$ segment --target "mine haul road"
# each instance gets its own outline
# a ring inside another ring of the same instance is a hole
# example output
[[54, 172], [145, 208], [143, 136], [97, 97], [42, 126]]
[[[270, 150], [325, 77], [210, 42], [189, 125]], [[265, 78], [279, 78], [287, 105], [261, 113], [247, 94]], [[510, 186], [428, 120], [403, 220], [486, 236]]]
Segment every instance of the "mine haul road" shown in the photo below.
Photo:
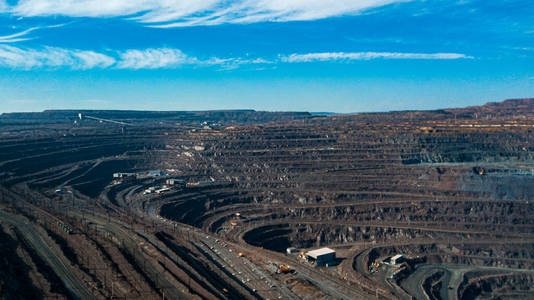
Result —
[[[89, 221], [99, 225], [106, 231], [112, 233], [120, 242], [121, 247], [128, 249], [138, 249], [140, 241], [135, 233], [131, 232], [117, 224], [108, 220], [102, 218], [97, 215], [93, 216], [87, 214], [83, 217]], [[139, 259], [141, 255], [138, 256], [134, 255], [134, 258], [139, 266], [144, 266], [142, 269], [149, 275], [157, 274], [157, 283], [160, 287], [160, 292], [165, 292], [165, 296], [169, 299], [188, 299], [187, 294], [169, 280], [164, 272], [163, 273], [159, 270], [149, 261], [144, 258]]]
[[[247, 244], [245, 242], [237, 243], [225, 240], [228, 245], [246, 252], [261, 253], [266, 259], [270, 259], [280, 264], [284, 263], [292, 266], [298, 272], [299, 276], [311, 282], [318, 287], [337, 298], [350, 300], [355, 299], [374, 299], [374, 297], [368, 295], [348, 285], [344, 282], [328, 276], [314, 268], [301, 263], [284, 255]], [[157, 214], [158, 208], [154, 205], [147, 209], [147, 215], [155, 222], [165, 227], [183, 232], [184, 234], [195, 235], [199, 239], [209, 244], [220, 237], [212, 236], [211, 233], [201, 231], [197, 228], [194, 228], [185, 224], [165, 219]], [[287, 297], [293, 293], [283, 286], [274, 285]]]
[[7, 223], [17, 228], [24, 237], [24, 238], [42, 259], [49, 265], [62, 281], [65, 286], [69, 291], [74, 299], [87, 300], [94, 299], [94, 298], [86, 285], [76, 276], [75, 272], [68, 261], [63, 260], [61, 255], [55, 252], [55, 251], [39, 233], [35, 228], [22, 220], [20, 218], [0, 210], [0, 221]]

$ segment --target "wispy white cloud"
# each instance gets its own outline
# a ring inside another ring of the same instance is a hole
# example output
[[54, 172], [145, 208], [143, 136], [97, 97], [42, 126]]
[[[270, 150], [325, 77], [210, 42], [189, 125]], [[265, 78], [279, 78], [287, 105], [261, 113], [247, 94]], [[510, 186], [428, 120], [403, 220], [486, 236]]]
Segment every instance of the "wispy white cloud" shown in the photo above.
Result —
[[187, 55], [178, 49], [166, 48], [160, 48], [156, 49], [147, 49], [141, 50], [133, 49], [122, 52], [120, 52], [116, 67], [120, 69], [149, 69], [172, 68], [180, 67], [185, 65], [204, 66], [218, 66], [224, 69], [235, 69], [241, 65], [256, 64], [270, 64], [274, 62], [261, 58], [255, 58], [251, 59], [247, 58], [227, 58], [211, 57], [207, 59], [201, 59], [194, 56]]
[[107, 55], [91, 51], [75, 50], [71, 50], [53, 47], [45, 47], [41, 49], [25, 49], [4, 45], [0, 45], [0, 66], [16, 69], [56, 68], [64, 67], [72, 69], [78, 69], [107, 68], [115, 63], [115, 59]]
[[19, 38], [5, 39], [1, 39], [0, 37], [0, 44], [13, 43], [25, 41], [30, 40], [30, 38]]
[[226, 58], [224, 59], [213, 57], [207, 60], [200, 61], [201, 64], [206, 65], [218, 66], [222, 70], [231, 70], [236, 69], [243, 65], [265, 65], [277, 63], [274, 61], [268, 60], [261, 58], [253, 58], [255, 59], [247, 58]]
[[20, 0], [17, 4], [8, 8], [11, 14], [25, 17], [60, 15], [75, 17], [128, 17], [138, 21], [161, 27], [171, 27], [205, 25], [214, 25], [226, 23], [249, 23], [270, 21], [275, 22], [313, 20], [343, 15], [356, 14], [368, 9], [399, 2], [407, 2], [411, 0], [338, 0], [332, 1], [318, 0], [180, 0], [63, 0]]
[[187, 55], [178, 49], [167, 48], [147, 49], [133, 49], [122, 51], [112, 51], [108, 53], [102, 53], [91, 51], [72, 49], [66, 49], [54, 47], [46, 47], [39, 49], [29, 49], [21, 48], [5, 45], [0, 45], [0, 67], [6, 67], [14, 69], [22, 69], [26, 70], [44, 68], [59, 68], [78, 69], [109, 68], [134, 70], [145, 69], [170, 69], [185, 66], [216, 66], [222, 69], [235, 69], [241, 65], [250, 64], [268, 64], [273, 62], [260, 58], [249, 59], [247, 58], [224, 58], [212, 57], [205, 59], [200, 59], [194, 56]]
[[371, 52], [357, 52], [353, 53], [337, 52], [282, 55], [270, 60], [262, 58], [238, 57], [221, 58], [217, 57], [201, 58], [185, 54], [181, 50], [172, 48], [132, 49], [121, 51], [110, 51], [103, 53], [92, 51], [51, 47], [46, 47], [39, 49], [27, 49], [4, 45], [0, 45], [0, 67], [7, 67], [17, 69], [57, 68], [83, 69], [106, 68], [136, 70], [143, 69], [171, 69], [185, 66], [202, 67], [216, 67], [222, 70], [232, 70], [244, 65], [257, 65], [261, 70], [262, 66], [284, 63], [336, 62], [341, 63], [356, 60], [389, 59], [433, 59], [437, 60], [446, 59], [472, 59], [473, 57], [462, 54], [452, 53], [435, 53], [431, 54], [419, 53]]
[[464, 59], [473, 59], [473, 57], [464, 54], [452, 53], [409, 53], [387, 52], [326, 52], [322, 53], [292, 54], [288, 56], [282, 56], [281, 59], [283, 62], [292, 63], [314, 62], [321, 61], [342, 61], [361, 60], [384, 59], [406, 59], [429, 60], [441, 60]]
[[26, 36], [32, 32], [38, 30], [45, 28], [57, 28], [65, 26], [67, 24], [55, 24], [57, 25], [52, 25], [41, 27], [32, 27], [22, 31], [8, 35], [2, 36], [0, 36], [0, 43], [11, 43], [25, 41], [30, 39], [32, 39], [24, 36]]
[[39, 29], [39, 27], [33, 27], [31, 28], [30, 28], [20, 32], [8, 35], [2, 36], [0, 36], [0, 43], [10, 43], [24, 41], [29, 39], [27, 38], [20, 38], [26, 35], [35, 30]]
[[151, 69], [177, 67], [181, 65], [194, 63], [196, 59], [186, 55], [181, 51], [177, 49], [162, 48], [160, 49], [130, 50], [120, 53], [120, 58], [117, 67], [121, 69]]
[[534, 51], [534, 47], [513, 47], [510, 49], [525, 51]]

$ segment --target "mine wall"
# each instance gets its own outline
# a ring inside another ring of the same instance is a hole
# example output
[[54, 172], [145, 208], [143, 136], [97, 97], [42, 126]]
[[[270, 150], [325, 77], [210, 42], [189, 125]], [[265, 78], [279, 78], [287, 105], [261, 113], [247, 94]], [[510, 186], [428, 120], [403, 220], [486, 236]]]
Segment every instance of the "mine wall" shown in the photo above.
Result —
[[[110, 297], [114, 287], [109, 285], [103, 271], [85, 271], [92, 264], [109, 265], [120, 262], [114, 269], [122, 281], [122, 296], [144, 294], [127, 288], [138, 284], [151, 296], [160, 297], [161, 289], [169, 283], [150, 279], [159, 272], [174, 273], [171, 286], [181, 287], [168, 290], [177, 296], [187, 289], [198, 298], [223, 297], [229, 298], [254, 297], [254, 293], [216, 266], [212, 269], [214, 259], [201, 243], [159, 236], [164, 246], [147, 251], [180, 261], [169, 269], [141, 266], [140, 261], [151, 260], [150, 254], [136, 251], [138, 243], [155, 244], [137, 232], [131, 240], [114, 228], [95, 223], [80, 223], [70, 211], [90, 207], [105, 216], [124, 214], [131, 224], [146, 222], [143, 217], [163, 218], [188, 225], [228, 241], [284, 253], [289, 246], [305, 251], [324, 246], [340, 250], [340, 264], [330, 273], [373, 294], [372, 287], [379, 286], [381, 298], [402, 298], [402, 287], [418, 269], [424, 266], [469, 266], [459, 271], [454, 268], [430, 272], [424, 285], [436, 295], [448, 288], [444, 281], [448, 273], [461, 274], [459, 285], [454, 287], [460, 300], [489, 295], [532, 295], [532, 288], [525, 284], [533, 281], [534, 255], [534, 204], [534, 123], [528, 119], [493, 118], [480, 120], [441, 112], [414, 112], [318, 118], [307, 115], [278, 115], [269, 119], [263, 114], [255, 116], [246, 112], [209, 115], [211, 122], [235, 116], [239, 121], [198, 126], [202, 117], [194, 114], [168, 120], [163, 117], [150, 125], [125, 127], [89, 123], [75, 127], [69, 122], [35, 124], [14, 120], [2, 124], [10, 132], [0, 144], [0, 181], [3, 199], [29, 199], [51, 210], [56, 209], [63, 220], [68, 220], [82, 233], [77, 241], [50, 236], [50, 244], [68, 260], [77, 257], [80, 275], [103, 289], [102, 297]], [[396, 254], [422, 260], [410, 266], [406, 279], [386, 281], [374, 273], [374, 265]], [[164, 185], [170, 177], [183, 179], [192, 185], [176, 187], [156, 195], [143, 195], [147, 188]], [[113, 178], [116, 172], [144, 172], [157, 169], [167, 175], [141, 177], [131, 181]], [[25, 204], [18, 208], [11, 201], [10, 211], [22, 210], [33, 223], [39, 220]], [[46, 278], [38, 289], [55, 294], [46, 287], [56, 281]], [[219, 277], [225, 278], [211, 284], [202, 283], [204, 276]], [[9, 247], [16, 245], [17, 235], [1, 226], [12, 238]], [[93, 257], [80, 249], [81, 244], [100, 256]], [[41, 227], [52, 231], [54, 223], [41, 221]], [[228, 283], [231, 296], [219, 291]], [[133, 114], [123, 117], [131, 122], [140, 118]], [[20, 265], [32, 268], [31, 258]], [[398, 286], [389, 290], [390, 283]], [[36, 269], [30, 274], [41, 274]]]
[[[325, 246], [343, 246], [365, 242], [394, 245], [407, 240], [414, 241], [415, 247], [391, 248], [385, 255], [400, 253], [415, 256], [425, 256], [428, 262], [443, 264], [460, 264], [474, 266], [517, 269], [532, 268], [531, 244], [510, 242], [510, 247], [498, 241], [494, 247], [479, 246], [489, 241], [531, 239], [534, 232], [532, 199], [533, 193], [534, 132], [531, 127], [504, 127], [506, 120], [476, 125], [447, 123], [446, 127], [431, 123], [382, 124], [353, 122], [348, 119], [333, 126], [316, 120], [292, 123], [286, 127], [272, 126], [233, 129], [214, 135], [195, 133], [190, 136], [202, 150], [189, 151], [195, 146], [172, 145], [167, 147], [179, 159], [189, 152], [187, 166], [197, 170], [197, 174], [209, 176], [228, 184], [206, 187], [199, 194], [173, 198], [160, 209], [164, 217], [194, 225], [228, 238], [279, 252], [289, 247], [308, 249]], [[438, 244], [427, 243], [432, 240], [446, 241], [446, 245], [454, 247], [456, 253], [436, 248]], [[461, 244], [470, 240], [474, 244]]]

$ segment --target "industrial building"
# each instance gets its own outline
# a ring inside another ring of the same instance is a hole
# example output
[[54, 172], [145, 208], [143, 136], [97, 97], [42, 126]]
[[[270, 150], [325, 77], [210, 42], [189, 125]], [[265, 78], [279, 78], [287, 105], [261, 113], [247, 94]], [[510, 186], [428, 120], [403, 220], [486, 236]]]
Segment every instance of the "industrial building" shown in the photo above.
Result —
[[175, 185], [184, 186], [186, 185], [186, 181], [181, 179], [177, 179], [171, 178], [166, 180], [166, 184], [170, 186]]
[[167, 174], [161, 171], [157, 170], [153, 171], [148, 171], [147, 174], [149, 177], [153, 177], [166, 176]]
[[199, 181], [197, 182], [189, 182], [187, 183], [187, 187], [192, 187], [201, 186], [210, 185], [214, 183], [214, 181]]
[[322, 266], [326, 265], [327, 266], [334, 263], [336, 259], [335, 253], [337, 253], [335, 251], [329, 248], [320, 248], [322, 249], [318, 249], [307, 252], [306, 255], [307, 259], [312, 261], [318, 266]]
[[132, 177], [136, 177], [136, 174], [134, 173], [114, 173], [113, 176], [113, 178], [119, 178]]
[[289, 254], [298, 253], [299, 251], [299, 250], [293, 247], [290, 247], [286, 249], [287, 254]]
[[166, 187], [159, 189], [155, 190], [156, 193], [159, 194], [169, 192], [171, 189], [167, 187]]
[[404, 255], [400, 254], [398, 254], [396, 255], [392, 257], [391, 256], [390, 262], [392, 265], [396, 265], [401, 263], [405, 261], [405, 259]]

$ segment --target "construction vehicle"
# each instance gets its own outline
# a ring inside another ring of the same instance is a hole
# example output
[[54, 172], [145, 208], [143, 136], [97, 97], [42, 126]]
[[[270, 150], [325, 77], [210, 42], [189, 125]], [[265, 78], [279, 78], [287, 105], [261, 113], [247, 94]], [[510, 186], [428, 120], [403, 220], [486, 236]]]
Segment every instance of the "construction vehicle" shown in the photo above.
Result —
[[379, 267], [379, 261], [377, 260], [375, 260], [372, 265], [372, 267], [377, 268]]
[[64, 231], [68, 234], [72, 234], [72, 231], [70, 227], [64, 224], [60, 221], [58, 221], [57, 224], [59, 227], [63, 229], [63, 231]]
[[279, 266], [279, 269], [280, 273], [286, 274], [291, 272], [292, 270], [292, 268], [291, 267], [284, 264], [283, 264]]

